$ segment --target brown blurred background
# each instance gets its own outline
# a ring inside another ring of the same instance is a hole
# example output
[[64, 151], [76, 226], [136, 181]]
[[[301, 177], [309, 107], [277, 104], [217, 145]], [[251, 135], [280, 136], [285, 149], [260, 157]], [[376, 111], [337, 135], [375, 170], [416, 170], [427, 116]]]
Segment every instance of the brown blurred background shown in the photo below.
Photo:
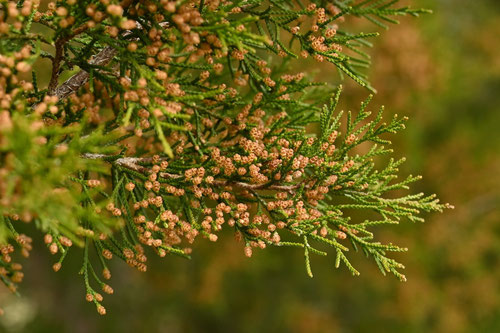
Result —
[[[32, 259], [26, 262], [26, 278], [20, 289], [22, 298], [16, 297], [1, 289], [0, 298], [6, 313], [0, 320], [0, 331], [11, 332], [327, 332], [500, 332], [500, 97], [500, 0], [413, 0], [410, 4], [432, 9], [435, 13], [418, 19], [406, 18], [375, 41], [371, 79], [378, 92], [372, 104], [373, 109], [384, 103], [388, 112], [409, 116], [408, 129], [394, 140], [396, 155], [409, 157], [401, 172], [424, 175], [424, 179], [413, 190], [437, 193], [442, 200], [456, 205], [456, 210], [428, 216], [425, 224], [404, 223], [397, 227], [380, 229], [380, 237], [408, 247], [411, 251], [398, 257], [406, 264], [407, 283], [399, 283], [396, 278], [382, 276], [372, 262], [360, 255], [353, 261], [363, 274], [354, 279], [346, 269], [335, 270], [333, 258], [313, 258], [313, 280], [305, 275], [302, 252], [293, 249], [270, 249], [256, 252], [252, 259], [244, 258], [241, 246], [228, 237], [215, 245], [202, 241], [197, 244], [191, 261], [173, 257], [156, 261], [146, 274], [137, 273], [121, 263], [114, 263], [112, 284], [116, 294], [105, 298], [108, 315], [99, 317], [93, 306], [85, 303], [83, 281], [77, 274], [80, 265], [78, 257], [68, 261], [57, 275], [50, 268], [53, 260], [47, 251], [33, 251]], [[343, 104], [356, 106], [368, 93], [361, 88], [346, 82]], [[353, 25], [365, 32], [374, 29], [354, 20]], [[329, 81], [336, 72], [329, 66]]]

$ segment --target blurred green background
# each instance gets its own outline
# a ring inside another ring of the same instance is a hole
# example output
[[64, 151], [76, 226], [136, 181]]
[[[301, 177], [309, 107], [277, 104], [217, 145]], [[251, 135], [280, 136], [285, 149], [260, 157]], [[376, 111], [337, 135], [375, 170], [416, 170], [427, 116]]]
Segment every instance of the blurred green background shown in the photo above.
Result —
[[[397, 257], [405, 263], [408, 282], [400, 283], [394, 277], [381, 275], [373, 263], [358, 255], [354, 262], [363, 274], [354, 279], [345, 268], [336, 271], [332, 258], [313, 258], [314, 279], [309, 279], [304, 270], [302, 252], [293, 249], [279, 248], [256, 251], [252, 260], [243, 256], [242, 246], [226, 236], [215, 245], [201, 240], [195, 247], [192, 261], [169, 257], [151, 264], [147, 273], [141, 274], [118, 262], [114, 262], [112, 284], [116, 294], [104, 298], [108, 314], [102, 318], [84, 299], [83, 280], [76, 274], [80, 264], [76, 258], [67, 262], [58, 274], [50, 269], [53, 260], [46, 250], [33, 251], [31, 260], [24, 262], [26, 278], [20, 289], [21, 299], [1, 288], [0, 300], [6, 314], [0, 320], [0, 331], [11, 332], [381, 332], [500, 332], [500, 77], [500, 0], [413, 0], [410, 4], [432, 9], [435, 13], [418, 19], [406, 18], [376, 41], [372, 51], [374, 64], [370, 75], [378, 93], [371, 105], [374, 109], [383, 103], [389, 112], [409, 116], [408, 129], [394, 140], [397, 156], [408, 156], [403, 173], [423, 174], [424, 178], [413, 190], [437, 193], [442, 200], [456, 205], [456, 210], [428, 216], [425, 224], [404, 223], [397, 227], [380, 229], [379, 236], [409, 248], [410, 252]], [[367, 91], [347, 82], [343, 102], [353, 107], [366, 97]], [[363, 22], [346, 22], [368, 31]], [[329, 81], [335, 71], [328, 66]]]

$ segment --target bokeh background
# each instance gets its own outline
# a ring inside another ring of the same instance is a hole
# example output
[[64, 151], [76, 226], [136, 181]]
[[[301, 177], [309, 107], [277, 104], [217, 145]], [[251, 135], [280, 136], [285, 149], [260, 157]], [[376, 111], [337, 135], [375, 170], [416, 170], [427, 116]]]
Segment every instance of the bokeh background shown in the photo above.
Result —
[[[397, 154], [409, 157], [402, 172], [424, 175], [424, 179], [413, 190], [436, 193], [445, 201], [456, 205], [456, 210], [428, 216], [425, 224], [404, 223], [394, 228], [381, 228], [379, 235], [411, 250], [399, 257], [406, 265], [407, 283], [399, 283], [396, 278], [382, 276], [374, 264], [359, 255], [354, 262], [362, 273], [360, 277], [353, 278], [345, 268], [335, 270], [332, 258], [313, 258], [313, 280], [305, 275], [302, 252], [294, 249], [278, 248], [255, 252], [251, 260], [243, 256], [241, 245], [226, 236], [217, 244], [201, 241], [195, 246], [193, 259], [189, 261], [174, 256], [155, 262], [144, 275], [115, 262], [111, 282], [116, 295], [106, 296], [104, 303], [109, 313], [102, 318], [84, 299], [83, 281], [78, 275], [79, 259], [68, 260], [58, 274], [50, 269], [53, 260], [46, 250], [33, 251], [31, 260], [25, 262], [26, 278], [20, 289], [20, 298], [0, 288], [0, 303], [6, 312], [0, 319], [0, 331], [11, 332], [346, 332], [500, 332], [500, 12], [500, 0], [413, 0], [410, 4], [432, 9], [435, 13], [418, 18], [405, 18], [376, 41], [372, 52], [374, 63], [370, 76], [378, 92], [373, 102], [373, 108], [383, 103], [389, 112], [409, 116], [408, 129], [393, 140]], [[343, 104], [358, 105], [368, 92], [347, 81]], [[374, 29], [361, 22], [346, 22], [365, 32]], [[330, 81], [335, 73], [329, 66], [322, 71]]]

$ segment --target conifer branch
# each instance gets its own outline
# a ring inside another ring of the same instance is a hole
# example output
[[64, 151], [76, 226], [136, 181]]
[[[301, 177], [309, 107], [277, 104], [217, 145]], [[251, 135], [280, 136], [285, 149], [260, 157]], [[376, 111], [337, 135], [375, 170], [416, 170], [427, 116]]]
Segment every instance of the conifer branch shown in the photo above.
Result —
[[[303, 251], [306, 273], [312, 277], [311, 256], [329, 254], [316, 248], [319, 243], [331, 248], [337, 268], [342, 262], [353, 275], [360, 275], [351, 263], [352, 250], [362, 250], [385, 274], [389, 272], [404, 282], [403, 266], [388, 254], [407, 250], [403, 247], [377, 241], [376, 225], [397, 225], [401, 220], [423, 221], [421, 212], [441, 211], [452, 206], [440, 203], [434, 195], [402, 193], [421, 177], [411, 175], [398, 181], [398, 168], [404, 160], [385, 159], [385, 167], [372, 160], [392, 153], [386, 136], [403, 130], [406, 118], [397, 116], [383, 123], [383, 107], [373, 117], [368, 110], [369, 97], [356, 112], [343, 113], [337, 109], [342, 90], [328, 82], [322, 84], [312, 81], [308, 73], [292, 72], [287, 61], [311, 57], [373, 92], [365, 70], [371, 64], [366, 49], [378, 33], [353, 33], [344, 19], [353, 15], [385, 27], [381, 21], [396, 23], [393, 16], [426, 12], [398, 6], [398, 0], [336, 1], [309, 1], [305, 6], [284, 0], [265, 2], [241, 0], [229, 1], [85, 1], [61, 0], [42, 13], [33, 1], [0, 1], [0, 12], [8, 13], [9, 23], [0, 14], [0, 280], [14, 292], [22, 277], [20, 265], [12, 262], [11, 253], [17, 249], [26, 257], [31, 249], [31, 238], [18, 232], [19, 221], [36, 221], [31, 228], [43, 233], [49, 253], [58, 256], [53, 268], [57, 272], [77, 247], [83, 248], [82, 273], [86, 300], [93, 303], [100, 314], [106, 314], [97, 286], [110, 295], [114, 290], [103, 281], [112, 277], [106, 262], [115, 257], [142, 272], [146, 271], [148, 254], [190, 256], [190, 245], [200, 237], [217, 242], [221, 228], [233, 229], [246, 257], [269, 246], [293, 246]], [[51, 77], [44, 81], [38, 74], [37, 59], [41, 57], [52, 59]], [[82, 69], [58, 86], [60, 77], [68, 67], [79, 65]], [[372, 211], [379, 217], [363, 221], [352, 211]], [[42, 23], [51, 33], [33, 33], [32, 23]], [[54, 56], [40, 49], [40, 42], [53, 47]], [[355, 148], [361, 144], [373, 146], [363, 154]], [[96, 249], [95, 257], [88, 255], [91, 245]], [[104, 268], [100, 275], [94, 260]], [[22, 74], [31, 72], [31, 82]]]

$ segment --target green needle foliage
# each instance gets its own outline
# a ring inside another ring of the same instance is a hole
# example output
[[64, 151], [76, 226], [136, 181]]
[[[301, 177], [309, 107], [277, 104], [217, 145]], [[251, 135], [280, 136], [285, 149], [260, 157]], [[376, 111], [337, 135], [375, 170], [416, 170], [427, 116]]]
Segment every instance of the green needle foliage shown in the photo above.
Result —
[[[420, 178], [412, 176], [398, 181], [398, 167], [403, 161], [380, 157], [391, 153], [387, 136], [404, 128], [405, 118], [397, 117], [382, 123], [383, 107], [373, 117], [368, 110], [369, 97], [357, 112], [342, 113], [336, 110], [342, 88], [313, 81], [308, 73], [291, 73], [297, 59], [311, 57], [320, 62], [328, 62], [341, 74], [374, 92], [364, 72], [371, 62], [365, 51], [377, 33], [349, 33], [345, 21], [354, 15], [384, 27], [399, 15], [417, 15], [426, 11], [397, 6], [399, 1], [267, 1], [65, 0], [40, 5], [37, 0], [0, 1], [0, 239], [1, 244], [0, 278], [13, 292], [22, 277], [21, 266], [11, 261], [11, 252], [18, 248], [26, 257], [31, 247], [31, 237], [18, 233], [20, 223], [27, 222], [43, 233], [49, 251], [59, 257], [53, 268], [57, 271], [72, 248], [83, 248], [82, 270], [87, 300], [95, 304], [99, 313], [105, 313], [97, 287], [110, 294], [114, 292], [104, 281], [112, 277], [106, 262], [115, 256], [141, 271], [146, 271], [147, 254], [190, 256], [190, 244], [200, 237], [215, 242], [222, 227], [233, 230], [248, 258], [254, 249], [270, 246], [295, 246], [304, 252], [307, 275], [311, 276], [310, 255], [325, 255], [330, 247], [337, 267], [344, 265], [355, 275], [360, 274], [349, 261], [352, 250], [361, 251], [374, 260], [384, 275], [387, 271], [404, 281], [403, 265], [388, 256], [407, 249], [377, 241], [372, 229], [378, 225], [397, 224], [400, 220], [421, 221], [420, 212], [441, 211], [444, 207], [433, 195], [405, 194], [409, 184]], [[40, 59], [49, 59], [52, 65], [50, 79], [40, 78]], [[353, 210], [366, 211], [366, 221], [350, 219]]]

